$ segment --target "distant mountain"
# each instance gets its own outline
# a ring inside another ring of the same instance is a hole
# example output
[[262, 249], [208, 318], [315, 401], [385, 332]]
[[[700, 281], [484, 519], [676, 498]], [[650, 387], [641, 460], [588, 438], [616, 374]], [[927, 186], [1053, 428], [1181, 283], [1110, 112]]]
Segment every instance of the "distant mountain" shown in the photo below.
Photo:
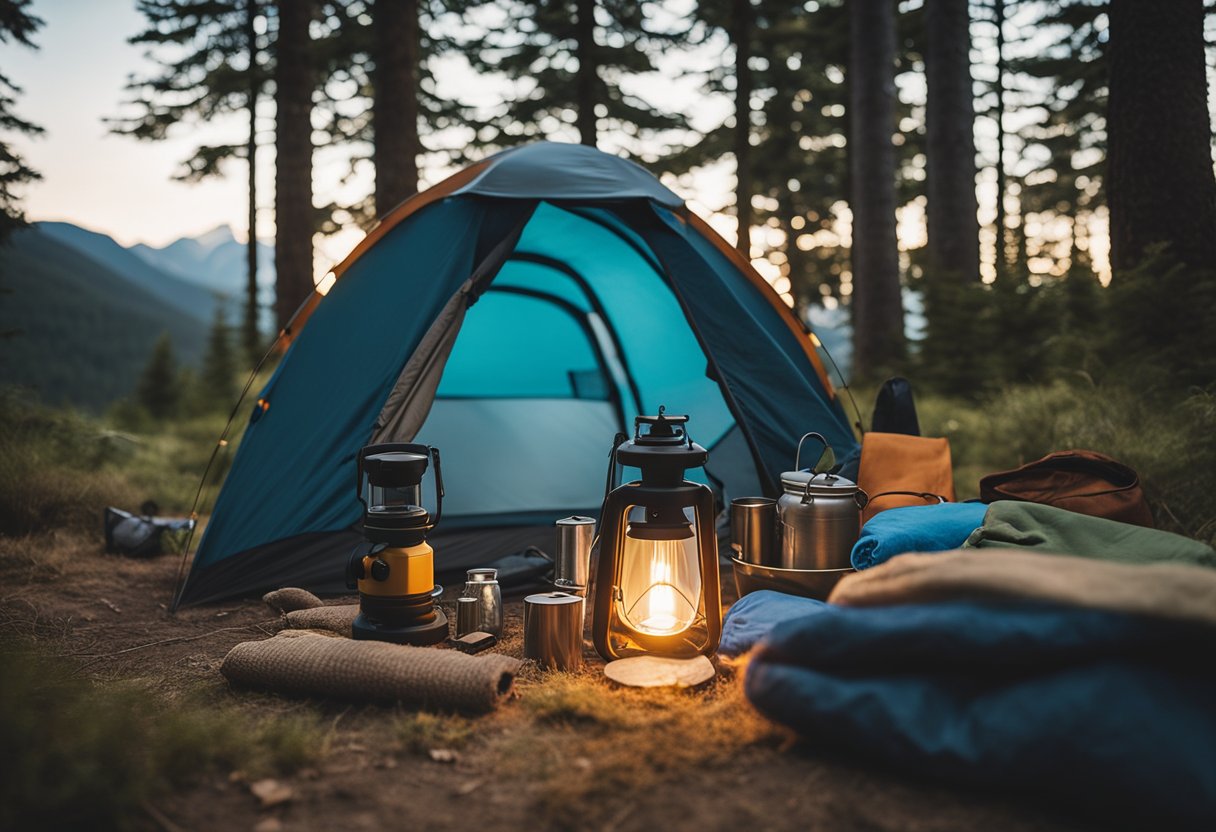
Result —
[[[161, 248], [140, 244], [131, 247], [129, 251], [156, 268], [199, 286], [219, 292], [229, 298], [234, 321], [242, 304], [246, 287], [246, 245], [236, 240], [230, 227], [222, 225], [197, 237], [179, 239]], [[264, 331], [270, 331], [273, 325], [274, 280], [273, 245], [258, 241], [258, 263], [259, 304], [262, 310], [261, 325]]]
[[71, 247], [151, 294], [181, 313], [207, 324], [211, 321], [216, 306], [221, 300], [217, 292], [152, 264], [119, 244], [107, 235], [64, 222], [40, 222], [35, 224], [36, 228], [50, 239]]
[[[0, 333], [12, 333], [0, 339], [0, 385], [15, 384], [37, 388], [44, 401], [99, 409], [118, 398], [130, 394], [157, 338], [164, 332], [171, 334], [179, 361], [197, 365], [205, 347], [210, 311], [216, 301], [211, 293], [158, 272], [144, 262], [142, 270], [133, 268], [119, 245], [117, 253], [104, 242], [110, 238], [60, 223], [41, 223], [18, 233], [0, 251]], [[197, 306], [185, 311], [181, 297], [188, 295]]]

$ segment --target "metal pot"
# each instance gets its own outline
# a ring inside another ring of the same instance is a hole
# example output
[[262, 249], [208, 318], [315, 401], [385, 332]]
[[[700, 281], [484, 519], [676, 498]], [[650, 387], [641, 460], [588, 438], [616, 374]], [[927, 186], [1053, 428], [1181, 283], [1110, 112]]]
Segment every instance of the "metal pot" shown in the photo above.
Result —
[[867, 501], [865, 493], [851, 480], [829, 473], [817, 473], [799, 467], [801, 446], [808, 437], [814, 437], [827, 444], [818, 434], [808, 434], [800, 441], [795, 470], [781, 474], [783, 493], [776, 503], [781, 542], [780, 569], [824, 570], [849, 568], [851, 552], [860, 535], [862, 509]]

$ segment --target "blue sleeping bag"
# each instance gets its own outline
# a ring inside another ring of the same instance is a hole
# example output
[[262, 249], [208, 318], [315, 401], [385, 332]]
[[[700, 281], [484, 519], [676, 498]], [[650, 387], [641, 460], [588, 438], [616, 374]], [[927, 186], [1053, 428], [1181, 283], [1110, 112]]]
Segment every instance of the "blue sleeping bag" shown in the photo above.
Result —
[[1216, 819], [1216, 629], [1120, 614], [1049, 606], [954, 603], [852, 609], [796, 598], [798, 612], [788, 603], [776, 605], [754, 593], [744, 628], [727, 619], [734, 646], [761, 632], [761, 644], [746, 671], [745, 688], [749, 700], [768, 717], [793, 728], [817, 745], [841, 749], [908, 772], [1048, 797], [1124, 828], [1215, 829]]
[[942, 504], [893, 508], [876, 514], [864, 526], [851, 554], [852, 566], [859, 571], [881, 564], [898, 555], [908, 552], [924, 552], [941, 551], [959, 548], [983, 522], [988, 506], [981, 503], [946, 503]]

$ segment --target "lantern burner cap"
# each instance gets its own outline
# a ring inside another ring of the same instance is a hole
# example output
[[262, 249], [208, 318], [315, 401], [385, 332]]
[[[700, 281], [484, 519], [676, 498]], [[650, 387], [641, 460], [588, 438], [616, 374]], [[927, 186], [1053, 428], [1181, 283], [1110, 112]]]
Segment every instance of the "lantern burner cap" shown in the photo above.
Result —
[[404, 451], [390, 451], [370, 455], [364, 458], [362, 463], [370, 484], [380, 487], [399, 487], [417, 485], [421, 480], [428, 467], [429, 460], [426, 455]]
[[627, 536], [637, 540], [662, 541], [675, 541], [691, 539], [694, 535], [691, 523], [684, 514], [683, 509], [677, 506], [647, 507], [639, 507], [644, 516], [630, 521]]

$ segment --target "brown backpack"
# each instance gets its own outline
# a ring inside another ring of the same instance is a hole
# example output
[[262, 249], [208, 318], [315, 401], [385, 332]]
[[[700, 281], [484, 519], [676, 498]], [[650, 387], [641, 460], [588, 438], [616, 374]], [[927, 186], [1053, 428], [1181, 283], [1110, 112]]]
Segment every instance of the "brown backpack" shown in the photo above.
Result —
[[1105, 518], [1150, 528], [1154, 528], [1154, 522], [1137, 474], [1133, 469], [1097, 452], [1082, 450], [1072, 450], [1053, 453], [1013, 470], [986, 475], [980, 482], [980, 499], [986, 503], [1002, 500], [1014, 500], [1045, 504], [1087, 515]]

